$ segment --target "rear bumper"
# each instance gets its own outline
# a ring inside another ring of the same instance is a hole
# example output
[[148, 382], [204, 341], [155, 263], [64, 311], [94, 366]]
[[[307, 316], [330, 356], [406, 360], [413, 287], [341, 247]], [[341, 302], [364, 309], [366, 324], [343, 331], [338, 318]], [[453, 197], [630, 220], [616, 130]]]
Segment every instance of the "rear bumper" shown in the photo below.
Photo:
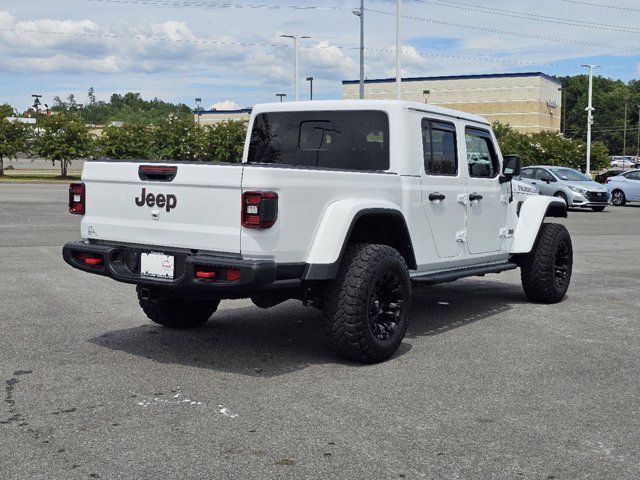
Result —
[[[67, 243], [63, 248], [63, 258], [72, 267], [86, 272], [109, 277], [120, 282], [139, 285], [165, 287], [174, 290], [200, 290], [228, 292], [253, 290], [295, 283], [295, 278], [284, 279], [275, 262], [268, 260], [252, 260], [229, 256], [202, 254], [193, 254], [155, 247], [110, 245], [88, 243], [78, 241]], [[140, 275], [140, 253], [160, 252], [175, 256], [174, 279], [158, 278]], [[195, 276], [196, 269], [206, 269], [216, 272], [216, 279], [202, 279]], [[80, 258], [80, 254], [88, 254], [103, 259], [99, 265], [88, 265]], [[225, 278], [227, 269], [238, 269], [240, 273], [238, 280], [230, 281]]]

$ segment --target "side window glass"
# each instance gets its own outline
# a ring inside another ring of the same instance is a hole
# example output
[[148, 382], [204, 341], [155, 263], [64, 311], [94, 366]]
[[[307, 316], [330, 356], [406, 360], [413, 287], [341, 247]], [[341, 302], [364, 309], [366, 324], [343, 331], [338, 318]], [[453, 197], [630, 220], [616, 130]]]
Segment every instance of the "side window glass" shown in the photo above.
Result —
[[550, 176], [545, 170], [538, 168], [540, 169], [536, 169], [535, 173], [534, 178], [538, 180], [543, 180], [548, 177]]
[[467, 159], [470, 177], [487, 178], [492, 178], [496, 176], [499, 170], [499, 163], [489, 133], [481, 130], [467, 129], [466, 134]]
[[520, 176], [521, 178], [530, 179], [532, 178], [533, 170], [531, 169], [523, 169], [525, 170], [521, 170]]
[[457, 157], [456, 134], [454, 125], [443, 122], [431, 121], [424, 119], [422, 123], [424, 158], [424, 164], [426, 175], [449, 175], [454, 176], [458, 174], [457, 161]]
[[640, 181], [640, 172], [633, 172], [627, 175], [628, 180], [629, 179], [638, 181], [639, 179]]

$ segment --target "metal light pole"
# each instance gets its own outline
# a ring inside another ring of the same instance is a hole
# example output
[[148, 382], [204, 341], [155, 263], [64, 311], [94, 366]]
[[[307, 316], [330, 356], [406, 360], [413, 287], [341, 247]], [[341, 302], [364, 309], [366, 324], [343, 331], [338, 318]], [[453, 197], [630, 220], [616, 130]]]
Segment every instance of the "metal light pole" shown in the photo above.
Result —
[[313, 100], [313, 82], [314, 78], [312, 77], [308, 77], [307, 76], [306, 81], [310, 82], [310, 100]]
[[283, 93], [279, 93], [275, 95], [280, 98], [280, 103], [284, 102], [283, 101], [283, 98], [287, 96], [287, 95]]
[[360, 71], [359, 94], [359, 99], [364, 99], [364, 38], [364, 0], [361, 0], [359, 10], [353, 10], [352, 13], [359, 17], [360, 21]]
[[593, 113], [594, 109], [592, 103], [593, 81], [593, 70], [597, 65], [583, 65], [581, 66], [589, 68], [589, 76], [588, 99], [588, 105], [586, 109], [588, 113], [587, 124], [587, 135], [586, 158], [586, 174], [590, 176], [590, 166], [591, 144], [591, 132], [593, 121]]
[[397, 100], [401, 100], [401, 37], [402, 15], [402, 0], [397, 0], [396, 17], [396, 96]]
[[39, 113], [39, 107], [41, 104], [40, 98], [42, 98], [42, 95], [40, 94], [34, 94], [30, 95], [34, 98], [34, 102], [33, 107], [36, 113]]
[[[629, 97], [627, 94], [624, 98], [624, 118], [623, 139], [623, 156], [626, 156], [626, 147], [627, 129], [627, 125], [628, 103]], [[624, 169], [624, 161], [623, 163], [623, 171]]]
[[562, 112], [562, 118], [561, 123], [562, 123], [561, 127], [563, 137], [564, 136], [566, 136], [566, 112], [564, 102], [565, 95], [564, 94], [564, 86], [557, 89], [559, 91], [561, 96], [561, 100], [560, 104]]
[[202, 99], [198, 97], [196, 99], [195, 97], [197, 116], [197, 122], [199, 126], [200, 124], [201, 108], [200, 104]]
[[295, 79], [294, 84], [295, 96], [295, 100], [299, 102], [299, 90], [298, 57], [298, 43], [299, 39], [307, 39], [312, 38], [308, 36], [288, 35], [279, 35], [283, 38], [288, 38], [293, 39], [294, 47], [294, 71]]

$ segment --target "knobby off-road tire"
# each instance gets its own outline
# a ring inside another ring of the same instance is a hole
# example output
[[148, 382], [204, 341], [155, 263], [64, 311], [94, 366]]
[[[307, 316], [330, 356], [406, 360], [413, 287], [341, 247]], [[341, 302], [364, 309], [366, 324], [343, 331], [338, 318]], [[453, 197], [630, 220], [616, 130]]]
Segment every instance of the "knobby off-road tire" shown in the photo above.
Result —
[[184, 329], [193, 328], [203, 324], [208, 320], [217, 309], [221, 300], [198, 301], [168, 297], [164, 298], [160, 295], [146, 299], [142, 297], [141, 287], [137, 285], [136, 290], [140, 306], [149, 319], [158, 324], [175, 329]]
[[351, 360], [367, 363], [379, 362], [387, 359], [396, 351], [405, 335], [409, 321], [411, 298], [411, 283], [407, 267], [403, 258], [397, 250], [386, 245], [370, 244], [354, 244], [346, 250], [336, 279], [330, 284], [325, 292], [323, 312], [326, 329], [334, 347], [340, 355]]
[[551, 223], [543, 223], [536, 242], [532, 251], [521, 258], [521, 278], [524, 291], [530, 301], [549, 304], [560, 302], [565, 296], [571, 280], [573, 257], [572, 243], [569, 233], [563, 225]]

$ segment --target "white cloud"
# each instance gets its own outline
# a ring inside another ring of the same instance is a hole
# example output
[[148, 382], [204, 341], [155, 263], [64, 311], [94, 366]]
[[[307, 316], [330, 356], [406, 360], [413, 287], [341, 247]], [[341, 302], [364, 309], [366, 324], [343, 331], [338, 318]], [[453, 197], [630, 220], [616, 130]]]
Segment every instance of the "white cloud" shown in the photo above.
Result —
[[240, 105], [230, 100], [226, 100], [224, 101], [212, 104], [209, 108], [209, 109], [214, 110], [237, 110], [241, 108]]

